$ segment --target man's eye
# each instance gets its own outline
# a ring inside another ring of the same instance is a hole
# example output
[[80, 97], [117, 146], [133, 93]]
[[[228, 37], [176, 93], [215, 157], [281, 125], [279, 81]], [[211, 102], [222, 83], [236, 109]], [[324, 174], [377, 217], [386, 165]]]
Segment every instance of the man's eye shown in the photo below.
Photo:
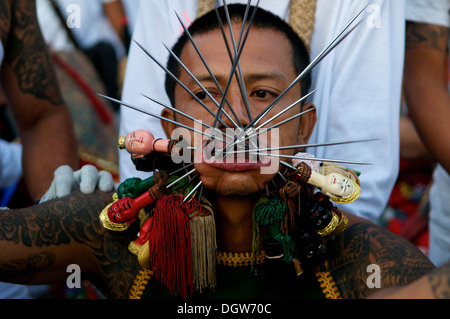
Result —
[[266, 90], [258, 90], [254, 91], [253, 95], [258, 98], [262, 99], [271, 98], [277, 97], [277, 94], [271, 92]]
[[259, 98], [263, 98], [267, 97], [268, 93], [267, 91], [263, 90], [257, 90], [255, 93], [255, 95]]
[[200, 91], [200, 92], [195, 93], [196, 97], [201, 100], [204, 100], [207, 96], [207, 95], [204, 91]]

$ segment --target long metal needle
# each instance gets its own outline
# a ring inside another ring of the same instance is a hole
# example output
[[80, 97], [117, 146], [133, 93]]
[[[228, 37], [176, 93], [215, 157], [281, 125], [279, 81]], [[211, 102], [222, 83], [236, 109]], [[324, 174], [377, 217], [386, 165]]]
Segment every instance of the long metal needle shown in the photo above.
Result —
[[187, 165], [175, 170], [175, 171], [170, 172], [168, 175], [171, 176], [177, 174], [177, 173], [186, 169], [188, 169], [194, 165], [194, 163], [191, 163]]
[[[233, 61], [228, 78], [228, 80], [223, 93], [222, 100], [220, 104], [223, 109], [223, 104], [225, 103], [226, 97], [227, 94], [230, 87], [230, 85], [241, 55], [250, 30], [251, 24], [254, 19], [256, 13], [255, 9], [250, 18], [248, 23], [248, 27], [244, 36], [242, 40], [242, 44], [237, 53]], [[219, 16], [218, 21], [220, 25], [221, 20]], [[215, 115], [219, 117], [219, 114]], [[219, 109], [219, 113], [220, 111], [222, 109]], [[242, 130], [240, 134], [242, 134]]]
[[319, 161], [331, 162], [342, 163], [350, 164], [363, 165], [373, 165], [372, 163], [362, 162], [344, 160], [336, 159], [319, 158], [315, 157], [310, 157], [294, 155], [272, 154], [274, 153], [254, 153], [256, 154], [264, 156], [268, 156], [285, 158], [298, 159], [310, 160]]
[[263, 129], [258, 132], [249, 135], [243, 138], [239, 139], [239, 134], [234, 138], [234, 142], [230, 142], [211, 159], [214, 159], [221, 155], [224, 152], [230, 149], [230, 148], [238, 143], [242, 143], [244, 141], [260, 135], [266, 132], [284, 124], [294, 119], [302, 116], [308, 112], [309, 112], [315, 109], [311, 108], [309, 109], [294, 115], [291, 117], [273, 125], [269, 127]]
[[[249, 121], [252, 121], [252, 116], [247, 95], [240, 65], [239, 60], [237, 66], [237, 71], [235, 72], [235, 76], [243, 99], [244, 105], [246, 109], [247, 115], [249, 117]], [[236, 46], [232, 25], [231, 20], [229, 15], [228, 6], [225, 0], [223, 0], [224, 9], [229, 29], [230, 36], [235, 57], [238, 53], [238, 50]], [[244, 29], [248, 14], [250, 8], [251, 0], [248, 0], [241, 27], [239, 35], [238, 42], [239, 43], [241, 42]], [[231, 62], [233, 62], [233, 56], [230, 51], [229, 47], [224, 30], [224, 27], [220, 18], [218, 18], [219, 24], [220, 29], [221, 29], [226, 46], [227, 47]], [[257, 4], [254, 10], [257, 10]], [[249, 27], [249, 29], [251, 25], [251, 21]], [[216, 9], [216, 14], [218, 14], [217, 11]]]
[[[209, 108], [188, 88], [171, 72], [162, 64], [147, 50], [140, 44], [135, 40], [133, 41], [160, 67], [173, 79], [189, 94], [206, 110], [213, 116], [215, 117], [217, 115]], [[220, 120], [219, 120], [224, 127], [229, 127], [227, 124]]]
[[[311, 147], [315, 147], [330, 146], [347, 144], [365, 142], [374, 141], [379, 140], [374, 138], [374, 139], [352, 140], [349, 141], [331, 142], [320, 143], [306, 144], [295, 145], [279, 147], [267, 148], [258, 148], [258, 151], [265, 151], [280, 150], [293, 149]], [[231, 154], [243, 153], [251, 151], [252, 150], [239, 150], [237, 151], [227, 152]]]
[[191, 170], [171, 183], [165, 187], [168, 188], [172, 187], [172, 186], [180, 181], [189, 175], [196, 171], [195, 167], [194, 169]]
[[[271, 104], [252, 121], [247, 125], [243, 132], [238, 134], [238, 139], [250, 128], [255, 126], [276, 104], [280, 101], [283, 96], [307, 74], [327, 55], [335, 48], [337, 43], [338, 43], [350, 34], [356, 27], [351, 29], [340, 41], [339, 39], [340, 37], [362, 13], [366, 9], [368, 5], [366, 5], [333, 39], [304, 70], [300, 74]], [[226, 149], [224, 147], [223, 151]]]
[[[184, 31], [184, 32], [189, 39], [206, 69], [214, 82], [217, 88], [223, 96], [223, 91], [220, 85], [203, 56], [189, 31], [188, 30], [177, 13], [176, 11], [175, 13], [176, 15]], [[234, 110], [228, 101], [229, 100], [225, 100], [232, 114], [239, 125], [239, 127], [243, 128], [243, 126]], [[215, 119], [213, 126], [215, 126], [217, 120]], [[220, 108], [218, 112], [219, 114], [220, 112]], [[217, 118], [217, 113], [216, 116]]]
[[315, 89], [298, 100], [278, 113], [262, 124], [261, 124], [254, 130], [258, 130], [272, 121], [290, 109], [301, 102], [305, 100], [311, 95], [315, 93], [318, 89]]
[[146, 110], [140, 107], [132, 105], [123, 101], [118, 100], [114, 98], [103, 95], [98, 93], [98, 95], [109, 100], [117, 103], [127, 107], [138, 111], [157, 118], [164, 121], [174, 124], [200, 134], [217, 139], [223, 141], [221, 142], [226, 142], [225, 140], [221, 139], [210, 134], [202, 131], [197, 130], [187, 125], [185, 125], [176, 121], [171, 120], [155, 113]]
[[[148, 99], [162, 106], [179, 114], [183, 116], [212, 130], [213, 131], [217, 129], [212, 126], [207, 124], [202, 121], [195, 118], [186, 113], [183, 112], [163, 102], [148, 96], [142, 93], [140, 94], [142, 95]], [[230, 138], [234, 137], [221, 131], [218, 131], [221, 133]]]
[[[174, 52], [163, 43], [164, 46], [168, 51], [177, 61], [180, 65], [203, 91], [219, 109], [220, 106], [219, 104], [210, 93], [192, 73], [185, 65], [176, 55]], [[229, 114], [222, 110], [222, 111], [232, 123], [236, 128], [239, 127], [237, 123], [231, 118]], [[216, 115], [215, 118], [216, 120]]]
[[197, 189], [197, 188], [201, 186], [203, 182], [201, 180], [185, 197], [182, 202], [183, 202], [183, 203], [187, 201]]
[[[338, 33], [335, 37], [318, 55], [300, 74], [264, 111], [251, 123], [246, 127], [250, 127], [256, 125], [279, 101], [290, 89], [300, 81], [327, 55], [336, 47], [335, 44], [339, 39], [340, 37], [362, 13], [367, 7], [367, 5]], [[353, 28], [346, 34], [344, 38], [352, 31], [355, 29]]]

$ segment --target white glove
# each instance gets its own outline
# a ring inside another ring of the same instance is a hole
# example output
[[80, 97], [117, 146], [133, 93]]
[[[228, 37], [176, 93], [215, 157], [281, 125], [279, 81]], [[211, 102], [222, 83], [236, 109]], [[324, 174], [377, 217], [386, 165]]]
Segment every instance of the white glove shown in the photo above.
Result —
[[64, 165], [57, 168], [54, 173], [54, 179], [52, 182], [50, 187], [40, 200], [40, 203], [56, 198], [62, 197], [70, 193], [75, 190], [79, 190], [85, 194], [91, 194], [98, 188], [100, 191], [107, 192], [114, 190], [114, 185], [112, 175], [106, 171], [101, 171], [99, 172], [95, 166], [87, 164], [80, 169], [74, 172], [70, 166]]

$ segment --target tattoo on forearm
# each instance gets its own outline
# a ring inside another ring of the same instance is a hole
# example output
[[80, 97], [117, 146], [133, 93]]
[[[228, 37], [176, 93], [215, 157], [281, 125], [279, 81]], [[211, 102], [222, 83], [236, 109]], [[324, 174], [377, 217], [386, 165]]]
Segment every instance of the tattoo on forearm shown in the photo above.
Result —
[[[18, 85], [23, 92], [31, 94], [37, 98], [46, 100], [54, 105], [58, 105], [64, 103], [57, 85], [57, 80], [45, 42], [42, 38], [35, 14], [33, 10], [35, 6], [30, 6], [28, 1], [18, 0], [16, 1], [11, 1], [11, 13], [10, 31], [8, 37], [7, 45], [8, 49], [5, 54], [5, 62], [11, 65], [19, 81]], [[0, 12], [5, 11], [0, 8]]]
[[442, 299], [450, 299], [450, 262], [446, 263], [428, 275], [428, 279], [430, 283], [430, 286], [435, 298]]
[[384, 229], [375, 226], [369, 223], [360, 223], [354, 225], [345, 231], [338, 248], [341, 252], [338, 257], [329, 260], [329, 264], [337, 284], [344, 298], [365, 298], [370, 293], [374, 293], [373, 288], [368, 287], [367, 280], [369, 273], [367, 273], [367, 267], [372, 264], [377, 264], [381, 270], [381, 288], [386, 288], [400, 285], [404, 285], [417, 279], [430, 271], [434, 267], [431, 263], [418, 249], [404, 240]]
[[[99, 193], [92, 195], [84, 195], [80, 193], [76, 193], [61, 199], [56, 199], [45, 204], [34, 206], [32, 210], [24, 209], [0, 215], [0, 240], [11, 242], [29, 247], [47, 247], [64, 245], [73, 242], [80, 243], [89, 248], [97, 260], [104, 278], [100, 284], [107, 286], [113, 297], [125, 297], [139, 267], [136, 256], [130, 253], [127, 248], [130, 239], [124, 237], [126, 234], [105, 231], [101, 225], [98, 216], [100, 212], [111, 200], [111, 194]], [[21, 260], [0, 264], [0, 272], [2, 267], [9, 267], [16, 266]], [[29, 262], [29, 274], [33, 275], [33, 266], [39, 266]], [[34, 268], [35, 272], [41, 268]], [[17, 271], [24, 267], [18, 267]]]
[[36, 273], [42, 270], [46, 269], [54, 264], [56, 258], [54, 254], [50, 252], [44, 252], [40, 254], [32, 254], [27, 257], [29, 258], [18, 259], [7, 262], [0, 261], [0, 280], [5, 281], [13, 281], [19, 283], [26, 283], [34, 277]]
[[409, 50], [419, 48], [426, 48], [440, 51], [445, 50], [445, 46], [447, 43], [448, 28], [442, 26], [426, 24], [419, 23], [409, 22], [406, 28], [406, 49]]

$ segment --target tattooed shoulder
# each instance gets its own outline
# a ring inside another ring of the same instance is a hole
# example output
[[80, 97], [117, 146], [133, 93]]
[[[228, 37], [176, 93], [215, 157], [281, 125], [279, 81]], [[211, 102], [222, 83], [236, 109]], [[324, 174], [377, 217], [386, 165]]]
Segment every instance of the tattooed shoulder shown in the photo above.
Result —
[[374, 266], [379, 270], [379, 278], [380, 288], [405, 285], [430, 272], [435, 267], [422, 252], [411, 243], [381, 227], [369, 222], [360, 222], [350, 227], [339, 237], [334, 241], [332, 248], [333, 257], [328, 261], [334, 278], [343, 296], [347, 298], [362, 298], [373, 292], [374, 287], [368, 284], [369, 277]]
[[445, 264], [439, 267], [440, 268], [432, 272], [427, 276], [430, 283], [430, 286], [435, 298], [442, 299], [450, 299], [450, 261]]

